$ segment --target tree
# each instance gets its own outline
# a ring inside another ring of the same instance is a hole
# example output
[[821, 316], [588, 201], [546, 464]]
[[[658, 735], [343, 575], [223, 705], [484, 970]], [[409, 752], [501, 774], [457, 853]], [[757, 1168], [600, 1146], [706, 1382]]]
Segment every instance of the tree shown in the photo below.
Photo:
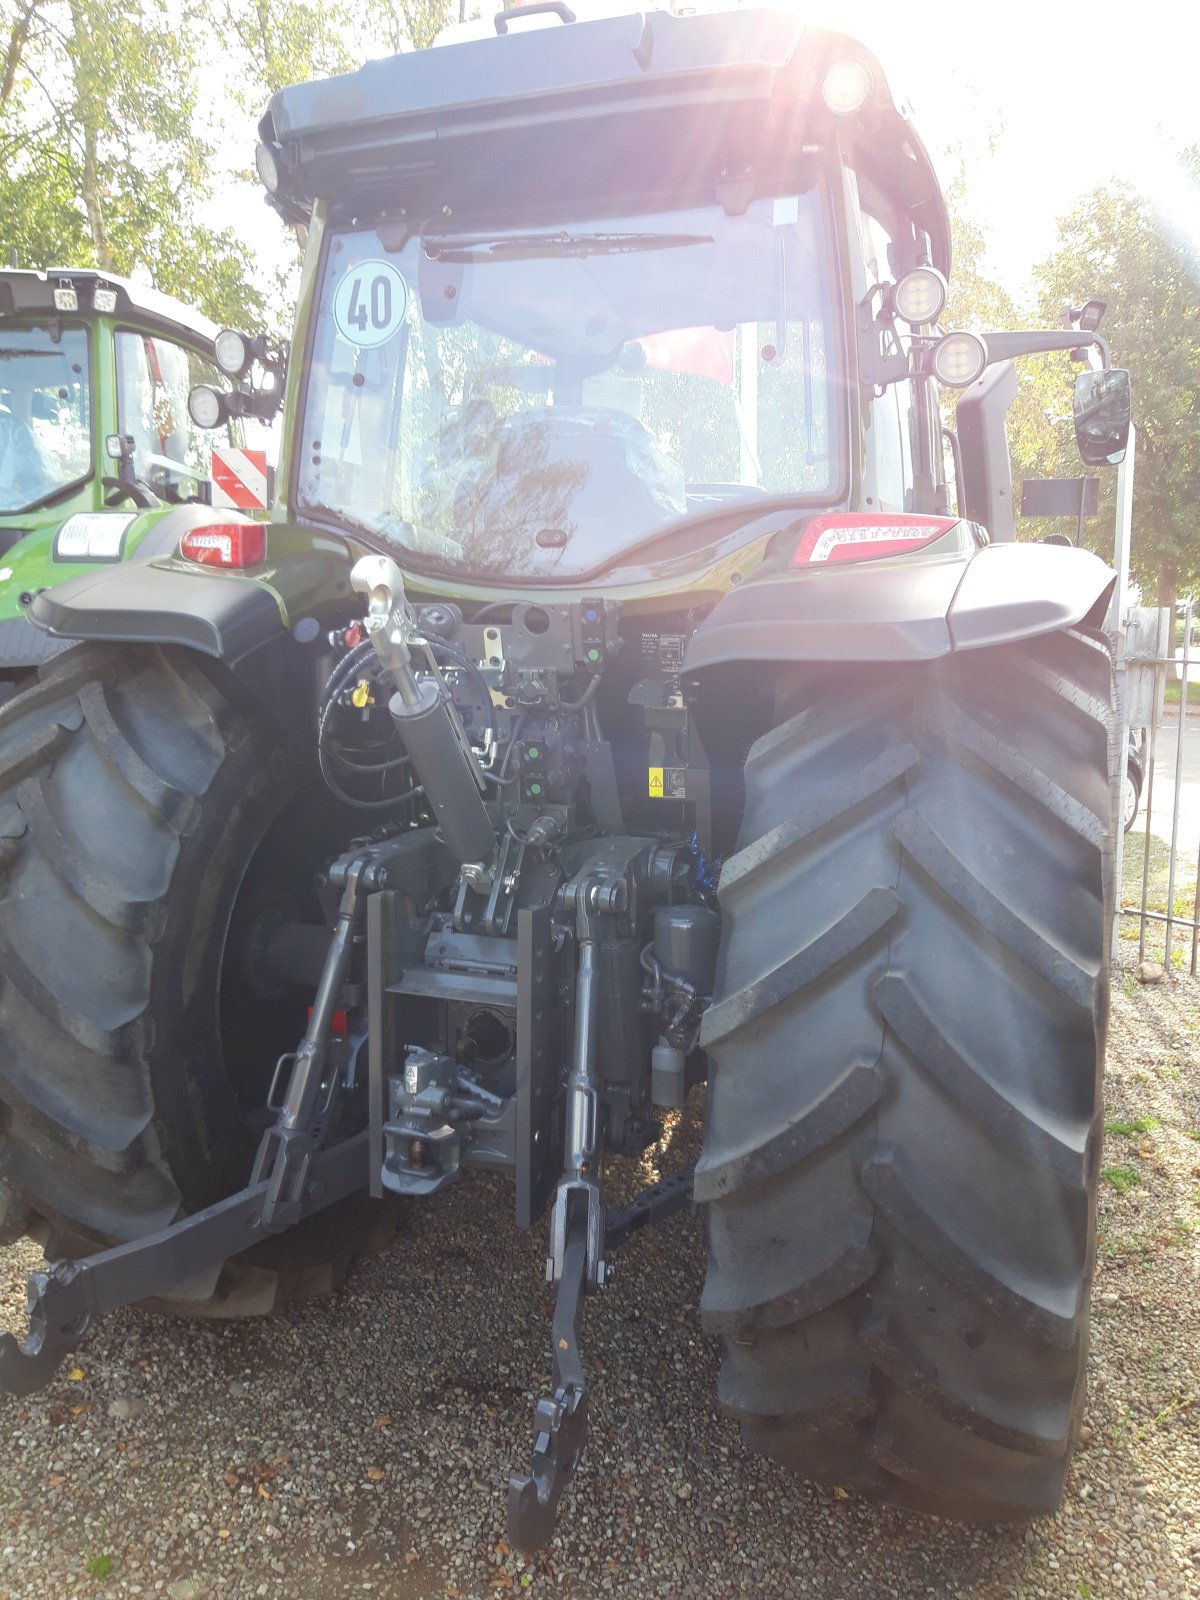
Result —
[[225, 0], [221, 31], [232, 69], [228, 76], [232, 95], [240, 108], [258, 120], [270, 95], [289, 85], [353, 70], [362, 58], [353, 48], [356, 36], [346, 7], [335, 0]]
[[[1048, 363], [1044, 358], [1025, 358], [1017, 363], [1018, 391], [1007, 417], [1016, 507], [1019, 513], [1022, 481], [1049, 476], [1077, 476], [1081, 469], [1078, 456], [1063, 452], [1062, 423], [1073, 440], [1070, 416], [1071, 377], [1063, 361]], [[953, 262], [950, 292], [943, 320], [947, 328], [966, 328], [985, 335], [989, 330], [1017, 329], [1038, 324], [1038, 318], [988, 273], [986, 259], [987, 235], [973, 217], [969, 168], [961, 151], [958, 169], [946, 192], [951, 224]], [[1018, 538], [1033, 540], [1064, 529], [1059, 521], [1017, 518]], [[944, 391], [943, 402], [952, 425], [958, 391]], [[1098, 523], [1087, 530], [1093, 536]]]
[[225, 0], [222, 16], [223, 43], [232, 51], [236, 69], [230, 76], [236, 101], [257, 118], [267, 96], [289, 85], [353, 70], [374, 55], [426, 48], [457, 12], [456, 0], [366, 0], [364, 5], [352, 6], [345, 0]]
[[246, 324], [262, 317], [263, 298], [249, 283], [250, 254], [230, 230], [207, 227], [197, 218], [198, 207], [213, 152], [196, 128], [196, 65], [190, 45], [202, 18], [190, 0], [171, 21], [147, 0], [19, 0], [7, 33], [0, 97], [0, 251], [14, 250], [24, 266], [89, 265], [125, 276], [140, 270], [155, 286], [197, 303], [217, 320]]
[[[455, 0], [370, 0], [367, 13], [370, 25], [380, 43], [393, 53], [408, 49], [422, 49], [429, 46], [444, 26], [465, 16], [468, 11]], [[474, 0], [470, 10], [476, 14]]]
[[[1124, 184], [1111, 184], [1090, 194], [1060, 223], [1061, 244], [1037, 270], [1042, 314], [1056, 317], [1064, 303], [1078, 304], [1093, 295], [1109, 302], [1103, 328], [1116, 364], [1131, 369], [1134, 389], [1134, 418], [1138, 431], [1131, 568], [1144, 588], [1157, 590], [1157, 604], [1173, 607], [1178, 592], [1193, 592], [1200, 583], [1200, 537], [1196, 526], [1195, 495], [1200, 457], [1200, 247], [1172, 225], [1172, 219], [1151, 198]], [[1194, 183], [1200, 176], [1200, 148], [1185, 153], [1180, 163]]]

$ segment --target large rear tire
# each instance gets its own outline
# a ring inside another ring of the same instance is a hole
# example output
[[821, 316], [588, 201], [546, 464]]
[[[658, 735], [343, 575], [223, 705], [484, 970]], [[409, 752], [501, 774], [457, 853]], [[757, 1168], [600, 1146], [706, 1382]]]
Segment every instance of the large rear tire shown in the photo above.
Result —
[[780, 680], [778, 724], [750, 750], [740, 847], [722, 871], [723, 938], [716, 993], [703, 1027], [710, 1063], [708, 1126], [695, 1189], [708, 1208], [709, 1262], [701, 1312], [724, 1342], [719, 1394], [752, 1446], [803, 1474], [928, 1512], [975, 1521], [1050, 1513], [1058, 1504], [1083, 1402], [1101, 1127], [1100, 1094], [1107, 1006], [1113, 760], [1111, 662], [1099, 639], [1074, 631], [907, 668], [790, 669]]
[[[183, 650], [85, 646], [58, 657], [0, 712], [0, 1234], [32, 1232], [53, 1260], [139, 1237], [244, 1185], [265, 1119], [264, 1099], [274, 1061], [302, 1035], [308, 994], [298, 988], [266, 999], [246, 987], [236, 947], [247, 911], [266, 903], [320, 920], [311, 887], [321, 860], [338, 845], [299, 745], [285, 736], [219, 666]], [[211, 1316], [240, 1316], [270, 1311], [289, 1298], [331, 1288], [352, 1256], [380, 1241], [391, 1212], [347, 1203], [189, 1283], [171, 1308]]]

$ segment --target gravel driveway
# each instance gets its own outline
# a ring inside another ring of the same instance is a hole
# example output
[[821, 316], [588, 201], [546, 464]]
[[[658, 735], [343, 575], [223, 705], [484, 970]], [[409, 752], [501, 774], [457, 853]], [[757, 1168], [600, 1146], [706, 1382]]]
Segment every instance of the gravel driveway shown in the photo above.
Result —
[[[474, 1176], [425, 1208], [413, 1207], [405, 1235], [386, 1253], [361, 1266], [338, 1296], [253, 1325], [183, 1324], [127, 1311], [103, 1322], [50, 1390], [22, 1402], [0, 1401], [8, 1441], [0, 1483], [0, 1599], [132, 1596], [328, 1599], [362, 1595], [459, 1599], [513, 1594], [790, 1597], [1062, 1597], [1066, 1600], [1200, 1596], [1200, 1082], [1196, 1066], [1200, 982], [1179, 978], [1145, 989], [1123, 972], [1115, 981], [1101, 1231], [1087, 1422], [1062, 1513], [1030, 1528], [970, 1529], [921, 1520], [799, 1483], [742, 1450], [735, 1429], [714, 1407], [716, 1357], [695, 1313], [703, 1273], [701, 1227], [691, 1216], [637, 1239], [620, 1259], [614, 1287], [588, 1305], [583, 1344], [593, 1381], [593, 1436], [549, 1554], [525, 1564], [503, 1542], [503, 1484], [528, 1455], [532, 1403], [546, 1376], [547, 1294], [539, 1284], [543, 1239], [516, 1235], [505, 1181]], [[0, 1250], [0, 1323], [16, 1328], [33, 1247]], [[667, 1165], [693, 1158], [701, 1111], [693, 1105], [674, 1129]], [[648, 1175], [631, 1168], [623, 1177], [631, 1193]]]

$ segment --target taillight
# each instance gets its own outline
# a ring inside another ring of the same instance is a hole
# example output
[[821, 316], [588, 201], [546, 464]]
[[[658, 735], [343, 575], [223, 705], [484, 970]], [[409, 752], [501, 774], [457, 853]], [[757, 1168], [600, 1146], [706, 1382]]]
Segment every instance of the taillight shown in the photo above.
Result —
[[266, 532], [264, 523], [228, 520], [206, 524], [189, 530], [181, 538], [179, 552], [182, 557], [198, 564], [226, 568], [245, 568], [260, 564], [266, 557]]
[[814, 517], [807, 525], [792, 558], [792, 566], [821, 562], [865, 560], [906, 553], [932, 543], [956, 525], [954, 518], [892, 513], [837, 513]]

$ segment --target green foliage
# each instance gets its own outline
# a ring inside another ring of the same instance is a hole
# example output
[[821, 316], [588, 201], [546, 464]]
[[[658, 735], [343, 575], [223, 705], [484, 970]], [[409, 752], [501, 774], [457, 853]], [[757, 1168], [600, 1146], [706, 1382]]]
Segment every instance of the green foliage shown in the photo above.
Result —
[[304, 0], [225, 0], [222, 16], [222, 32], [232, 69], [228, 78], [231, 94], [244, 111], [257, 120], [267, 96], [285, 86], [350, 70], [356, 64], [343, 42], [345, 11], [322, 3], [308, 3]]
[[381, 45], [393, 54], [408, 49], [422, 49], [428, 47], [441, 29], [453, 21], [477, 13], [477, 6], [461, 7], [456, 0], [368, 0], [365, 13], [369, 32], [378, 38]]
[[277, 320], [287, 320], [279, 300], [294, 287], [294, 266], [282, 284], [257, 282], [254, 256], [232, 230], [206, 222], [203, 209], [222, 180], [214, 135], [220, 126], [220, 109], [201, 102], [199, 67], [222, 58], [247, 158], [254, 145], [253, 127], [271, 93], [290, 83], [350, 70], [375, 54], [425, 46], [458, 12], [453, 0], [369, 0], [365, 11], [342, 0], [225, 0], [218, 10], [195, 0], [177, 0], [168, 11], [153, 0], [0, 0], [0, 260], [14, 253], [22, 266], [78, 265], [149, 280], [157, 287], [198, 305], [218, 322], [254, 328], [263, 324], [271, 300]]
[[1128, 1165], [1103, 1168], [1100, 1176], [1122, 1195], [1141, 1183], [1141, 1174], [1137, 1168]]
[[975, 218], [971, 200], [972, 178], [965, 158], [960, 150], [955, 175], [944, 190], [951, 220], [952, 278], [943, 322], [947, 328], [967, 328], [978, 331], [1021, 326], [1019, 309], [1007, 291], [988, 275], [986, 268], [986, 233]]
[[[1164, 208], [1126, 184], [1111, 184], [1088, 195], [1060, 224], [1060, 246], [1038, 270], [1041, 315], [1056, 319], [1063, 305], [1096, 296], [1109, 302], [1103, 328], [1116, 364], [1131, 368], [1134, 386], [1134, 419], [1138, 429], [1132, 573], [1163, 604], [1200, 583], [1200, 546], [1195, 537], [1195, 488], [1200, 470], [1200, 431], [1196, 426], [1196, 375], [1200, 359], [1200, 247], [1181, 230]], [[1200, 148], [1181, 157], [1182, 174], [1193, 183], [1200, 177]], [[1064, 456], [1069, 427], [1055, 429], [1054, 459]], [[1095, 527], [1107, 526], [1103, 512]]]
[[[1036, 271], [1037, 304], [1021, 307], [986, 273], [986, 236], [972, 214], [970, 173], [963, 162], [949, 188], [955, 263], [945, 326], [977, 329], [1060, 325], [1063, 308], [1096, 296], [1109, 304], [1102, 330], [1112, 349], [1114, 363], [1131, 368], [1138, 433], [1132, 572], [1151, 602], [1168, 604], [1200, 583], [1200, 543], [1194, 536], [1194, 500], [1200, 476], [1200, 430], [1196, 425], [1196, 374], [1200, 359], [1200, 247], [1177, 228], [1167, 210], [1125, 184], [1109, 183], [1085, 197], [1060, 223], [1060, 243]], [[1076, 449], [1071, 413], [1073, 378], [1078, 369], [1064, 353], [1026, 359], [1018, 363], [1019, 392], [1008, 418], [1016, 492], [1025, 478], [1076, 477], [1090, 470], [1100, 478], [1099, 514], [1085, 522], [1083, 542], [1105, 558], [1112, 557], [1116, 472], [1083, 468]], [[1062, 519], [1020, 519], [1019, 538], [1075, 531]], [[1193, 184], [1200, 179], [1200, 148], [1181, 157], [1182, 176]]]
[[197, 131], [197, 64], [189, 40], [201, 34], [202, 11], [195, 0], [185, 0], [178, 20], [145, 0], [26, 0], [7, 42], [7, 92], [0, 101], [0, 147], [7, 157], [0, 169], [0, 252], [15, 251], [22, 266], [93, 265], [118, 274], [147, 276], [156, 287], [196, 302], [216, 318], [251, 324], [262, 316], [263, 296], [249, 285], [250, 254], [230, 232], [205, 226], [198, 218], [213, 150]]
[[220, 15], [221, 34], [234, 68], [229, 77], [235, 101], [257, 120], [270, 93], [292, 84], [350, 71], [372, 57], [428, 47], [442, 28], [459, 16], [456, 0], [366, 0], [366, 4], [351, 5], [348, 0], [225, 0]]
[[85, 1569], [90, 1577], [100, 1580], [107, 1578], [112, 1572], [114, 1568], [114, 1559], [109, 1553], [102, 1553], [85, 1558]]
[[1150, 1131], [1160, 1126], [1158, 1119], [1147, 1116], [1143, 1116], [1127, 1121], [1111, 1121], [1105, 1123], [1105, 1132], [1112, 1135], [1129, 1136]]
[[[1083, 471], [1075, 448], [1071, 411], [1072, 373], [1064, 357], [1051, 365], [1047, 358], [1026, 359], [1017, 363], [1018, 393], [1008, 415], [1014, 486], [1018, 497], [1023, 479], [1053, 476], [1077, 476]], [[989, 275], [986, 259], [987, 237], [972, 208], [972, 170], [960, 151], [957, 172], [945, 191], [951, 220], [953, 265], [950, 292], [942, 323], [948, 328], [966, 328], [979, 332], [1035, 326], [1039, 319]], [[1017, 519], [1018, 539], [1038, 539], [1067, 528], [1060, 519]], [[943, 391], [943, 401], [952, 426], [958, 391]], [[1111, 526], [1111, 509], [1106, 522], [1093, 522], [1093, 527]], [[1056, 313], [1049, 326], [1059, 325]]]

